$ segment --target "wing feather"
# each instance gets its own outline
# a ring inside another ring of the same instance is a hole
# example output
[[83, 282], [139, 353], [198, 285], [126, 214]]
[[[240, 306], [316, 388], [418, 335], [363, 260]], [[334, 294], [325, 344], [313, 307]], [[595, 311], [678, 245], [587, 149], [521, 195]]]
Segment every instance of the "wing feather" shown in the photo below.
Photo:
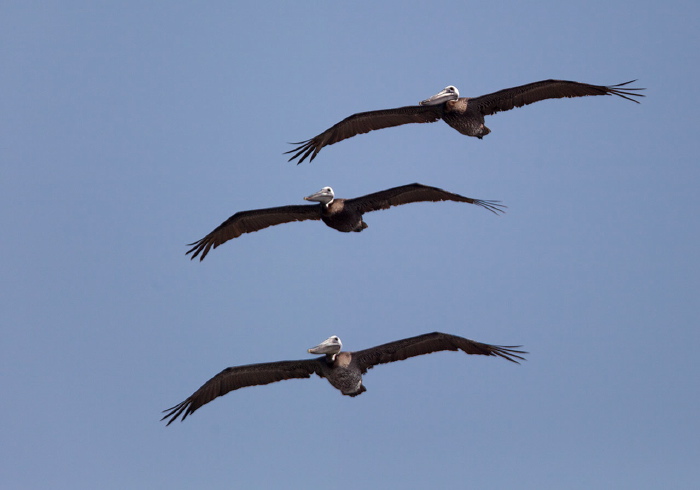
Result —
[[246, 365], [226, 368], [209, 380], [184, 401], [168, 409], [163, 411], [164, 415], [161, 420], [168, 420], [167, 426], [181, 416], [182, 422], [188, 416], [207, 403], [234, 390], [251, 386], [264, 385], [283, 380], [308, 378], [315, 373], [320, 375], [321, 370], [318, 358], [309, 360], [287, 361]]
[[625, 86], [637, 80], [634, 80], [611, 86], [601, 86], [571, 81], [550, 79], [510, 88], [478, 97], [469, 99], [468, 104], [474, 106], [484, 115], [490, 115], [537, 102], [542, 100], [560, 98], [570, 98], [586, 96], [609, 95], [615, 95], [636, 103], [640, 102], [630, 97], [644, 97], [644, 95], [636, 92], [644, 88], [630, 88]]
[[389, 343], [353, 353], [353, 360], [357, 362], [363, 374], [376, 365], [404, 360], [409, 358], [440, 351], [450, 350], [455, 351], [461, 350], [468, 354], [492, 356], [497, 356], [518, 364], [518, 360], [525, 360], [520, 354], [527, 354], [523, 351], [515, 350], [521, 346], [500, 346], [481, 343], [461, 337], [437, 332], [426, 334]]
[[439, 120], [442, 116], [442, 106], [407, 106], [398, 108], [358, 113], [346, 118], [320, 134], [308, 140], [291, 144], [300, 145], [284, 154], [294, 153], [289, 159], [289, 162], [301, 156], [297, 164], [302, 163], [308, 156], [312, 162], [323, 147], [333, 144], [348, 138], [374, 130], [382, 129], [412, 123], [430, 123]]
[[237, 237], [245, 233], [255, 232], [268, 227], [295, 221], [314, 220], [321, 220], [320, 205], [314, 204], [312, 205], [294, 205], [247, 211], [239, 212], [230, 217], [205, 237], [187, 246], [193, 246], [186, 254], [192, 253], [191, 259], [195, 259], [201, 252], [200, 261], [204, 259], [209, 252], [211, 248], [215, 248], [229, 240]]
[[353, 206], [362, 213], [386, 209], [395, 206], [417, 202], [430, 202], [449, 201], [464, 202], [480, 206], [496, 214], [503, 211], [504, 206], [497, 201], [491, 201], [471, 198], [448, 192], [442, 189], [428, 186], [417, 183], [401, 186], [381, 191], [345, 201], [345, 206]]

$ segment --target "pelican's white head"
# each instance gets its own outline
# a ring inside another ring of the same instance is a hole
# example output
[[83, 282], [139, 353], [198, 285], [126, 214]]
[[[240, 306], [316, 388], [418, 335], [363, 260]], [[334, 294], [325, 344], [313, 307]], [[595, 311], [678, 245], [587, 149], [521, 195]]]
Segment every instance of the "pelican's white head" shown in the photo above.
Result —
[[316, 346], [308, 349], [308, 352], [312, 354], [322, 354], [333, 355], [337, 354], [341, 351], [342, 347], [342, 342], [338, 336], [331, 336]]
[[334, 192], [332, 188], [327, 186], [323, 188], [317, 192], [309, 196], [304, 197], [304, 200], [318, 202], [322, 203], [326, 205], [330, 204], [334, 198]]
[[458, 89], [454, 86], [450, 85], [438, 93], [432, 96], [427, 99], [420, 102], [420, 105], [438, 105], [450, 100], [455, 100], [459, 98], [459, 93]]

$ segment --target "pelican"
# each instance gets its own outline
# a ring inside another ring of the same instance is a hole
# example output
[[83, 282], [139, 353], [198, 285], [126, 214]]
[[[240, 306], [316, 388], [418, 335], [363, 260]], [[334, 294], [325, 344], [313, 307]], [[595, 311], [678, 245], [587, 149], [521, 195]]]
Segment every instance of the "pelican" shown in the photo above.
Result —
[[369, 226], [361, 219], [364, 213], [415, 202], [432, 201], [450, 201], [463, 202], [478, 205], [496, 214], [503, 211], [504, 206], [498, 202], [471, 198], [451, 193], [435, 187], [426, 186], [418, 183], [414, 183], [381, 191], [352, 199], [336, 199], [332, 187], [326, 187], [303, 199], [320, 203], [311, 205], [293, 205], [239, 212], [230, 217], [201, 240], [187, 245], [192, 247], [186, 254], [192, 253], [191, 260], [201, 253], [200, 261], [204, 259], [210, 250], [244, 233], [254, 232], [268, 227], [294, 221], [321, 220], [328, 226], [342, 232], [360, 232]]
[[451, 85], [429, 98], [420, 102], [418, 106], [407, 106], [398, 108], [358, 113], [348, 117], [320, 134], [308, 140], [291, 144], [300, 145], [284, 154], [294, 153], [288, 161], [301, 157], [297, 163], [302, 163], [308, 156], [312, 162], [323, 147], [334, 144], [345, 139], [374, 130], [412, 123], [431, 123], [443, 119], [447, 124], [463, 134], [481, 139], [491, 131], [484, 124], [484, 117], [547, 99], [603, 95], [615, 95], [634, 102], [640, 103], [631, 97], [643, 97], [644, 95], [633, 92], [645, 89], [624, 87], [636, 80], [610, 86], [601, 86], [571, 81], [550, 79], [507, 89], [474, 98], [460, 97], [458, 89]]
[[328, 380], [330, 384], [344, 395], [355, 397], [366, 391], [362, 381], [362, 375], [375, 366], [435, 352], [448, 350], [455, 351], [461, 350], [467, 354], [497, 356], [518, 364], [517, 359], [524, 360], [519, 354], [527, 354], [523, 351], [515, 350], [521, 346], [500, 346], [485, 344], [461, 337], [435, 332], [384, 344], [357, 352], [342, 352], [342, 341], [336, 336], [332, 336], [314, 347], [307, 349], [310, 354], [324, 354], [314, 359], [253, 364], [226, 368], [208, 381], [184, 401], [164, 411], [165, 414], [161, 420], [168, 420], [167, 426], [181, 416], [181, 421], [207, 403], [234, 390], [250, 386], [264, 385], [283, 380], [298, 378], [309, 378], [313, 373]]

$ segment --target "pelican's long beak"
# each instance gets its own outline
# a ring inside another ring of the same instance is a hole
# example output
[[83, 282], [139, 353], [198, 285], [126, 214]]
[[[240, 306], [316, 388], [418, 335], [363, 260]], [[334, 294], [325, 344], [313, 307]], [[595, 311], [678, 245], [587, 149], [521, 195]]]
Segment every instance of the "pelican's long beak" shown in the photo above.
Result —
[[314, 347], [308, 349], [308, 352], [312, 354], [336, 354], [340, 352], [342, 348], [342, 343], [337, 336], [332, 336], [325, 340], [321, 343]]
[[331, 187], [325, 187], [313, 194], [305, 197], [303, 199], [308, 201], [319, 202], [327, 204], [331, 202], [334, 198], [334, 193]]
[[438, 105], [443, 103], [449, 100], [455, 100], [459, 98], [459, 91], [453, 86], [449, 86], [444, 89], [438, 93], [424, 100], [419, 103], [421, 105]]

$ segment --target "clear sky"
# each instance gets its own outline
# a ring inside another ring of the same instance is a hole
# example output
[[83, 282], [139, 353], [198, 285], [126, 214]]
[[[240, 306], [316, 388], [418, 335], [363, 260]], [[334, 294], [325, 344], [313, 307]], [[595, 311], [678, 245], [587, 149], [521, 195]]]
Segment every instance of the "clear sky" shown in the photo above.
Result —
[[[294, 2], [3, 2], [0, 8], [0, 217], [2, 224], [0, 377], [2, 390], [0, 480], [4, 488], [478, 488], [693, 488], [700, 477], [699, 246], [698, 92], [700, 39], [698, 3], [642, 1], [566, 2]], [[494, 344], [523, 345], [529, 360], [520, 366], [499, 359], [444, 352], [378, 367], [365, 375], [366, 394], [345, 398], [319, 377], [239, 390], [210, 403], [184, 422], [165, 427], [159, 416], [226, 366], [308, 357], [305, 349], [336, 333], [351, 351], [436, 330]], [[414, 104], [452, 83], [466, 96], [476, 96], [549, 77], [607, 85], [637, 79], [647, 96], [639, 105], [613, 96], [547, 101], [488, 118], [492, 133], [482, 140], [462, 136], [442, 122], [375, 131], [325, 148], [313, 163], [289, 164], [282, 152], [356, 112]], [[344, 235], [315, 222], [287, 224], [240, 237], [211, 252], [203, 263], [187, 260], [185, 244], [198, 240], [236, 211], [290, 204], [328, 184], [342, 197], [354, 197], [415, 181], [472, 197], [501, 200], [509, 209], [501, 218], [477, 207], [454, 203], [414, 204], [366, 215], [367, 231]]]

